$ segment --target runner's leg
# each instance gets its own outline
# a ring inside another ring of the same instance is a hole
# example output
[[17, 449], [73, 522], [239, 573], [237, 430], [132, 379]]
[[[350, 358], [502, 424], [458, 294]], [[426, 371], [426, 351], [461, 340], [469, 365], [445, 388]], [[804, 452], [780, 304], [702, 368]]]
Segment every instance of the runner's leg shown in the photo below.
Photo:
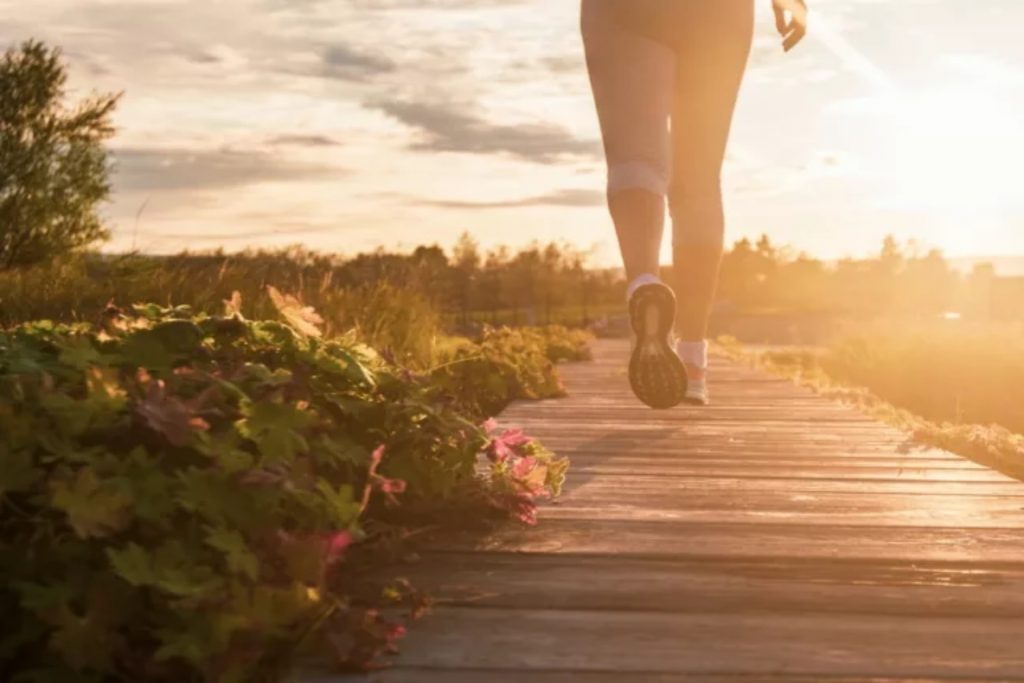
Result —
[[608, 202], [629, 282], [644, 274], [658, 275], [664, 222], [665, 200], [669, 182], [671, 157], [668, 133], [675, 73], [673, 52], [669, 47], [624, 28], [617, 19], [619, 0], [583, 0], [582, 25], [588, 69], [601, 128], [608, 168]]
[[673, 221], [673, 274], [671, 283], [677, 294], [678, 310], [676, 330], [682, 341], [701, 342], [707, 337], [708, 321], [716, 288], [724, 241], [724, 219], [721, 189], [721, 170], [738, 92], [751, 47], [754, 15], [752, 0], [716, 0], [712, 2], [682, 2], [675, 4], [680, 14], [672, 19], [676, 31], [673, 43], [677, 53], [676, 84], [672, 115], [673, 174], [669, 197]]

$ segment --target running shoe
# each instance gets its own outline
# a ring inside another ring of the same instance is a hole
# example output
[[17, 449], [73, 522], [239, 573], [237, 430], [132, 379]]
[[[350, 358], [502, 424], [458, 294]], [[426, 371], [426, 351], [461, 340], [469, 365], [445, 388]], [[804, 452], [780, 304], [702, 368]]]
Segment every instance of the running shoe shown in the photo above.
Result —
[[673, 348], [671, 337], [674, 324], [676, 301], [673, 291], [663, 283], [655, 282], [638, 286], [629, 298], [629, 316], [635, 340], [629, 365], [629, 379], [632, 390], [640, 401], [652, 408], [667, 409], [675, 406], [684, 400], [687, 393], [687, 376], [685, 367]]

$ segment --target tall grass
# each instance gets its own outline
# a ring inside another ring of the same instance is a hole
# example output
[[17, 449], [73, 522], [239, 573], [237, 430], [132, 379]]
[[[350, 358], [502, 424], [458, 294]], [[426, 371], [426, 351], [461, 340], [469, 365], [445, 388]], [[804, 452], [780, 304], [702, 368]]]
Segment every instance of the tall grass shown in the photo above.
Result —
[[883, 399], [933, 421], [961, 424], [997, 424], [1018, 433], [1024, 433], [1024, 329], [1018, 325], [972, 324], [959, 321], [937, 321], [926, 323], [872, 326], [833, 345], [820, 359], [823, 370], [840, 383], [866, 387]]
[[167, 306], [188, 305], [198, 312], [219, 313], [236, 290], [241, 296], [242, 314], [251, 319], [272, 319], [277, 315], [266, 289], [269, 284], [298, 298], [322, 316], [327, 334], [353, 333], [362, 341], [394, 355], [398, 361], [415, 368], [429, 367], [433, 359], [434, 340], [441, 332], [441, 318], [434, 305], [420, 292], [382, 282], [345, 288], [334, 282], [332, 262], [326, 258], [298, 252], [237, 257], [223, 256], [180, 256], [163, 259], [131, 255], [103, 259], [90, 255], [76, 255], [33, 268], [0, 273], [0, 326], [11, 326], [27, 320], [47, 319], [65, 322], [98, 320], [110, 302], [120, 307], [142, 302]]

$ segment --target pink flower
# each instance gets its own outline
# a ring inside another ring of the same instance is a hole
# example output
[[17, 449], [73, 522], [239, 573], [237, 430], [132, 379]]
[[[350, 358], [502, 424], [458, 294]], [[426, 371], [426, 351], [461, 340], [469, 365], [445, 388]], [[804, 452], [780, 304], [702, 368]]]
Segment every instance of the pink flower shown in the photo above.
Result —
[[351, 532], [345, 530], [330, 535], [327, 540], [326, 563], [328, 567], [332, 566], [343, 559], [344, 553], [354, 540]]
[[385, 452], [385, 446], [381, 445], [374, 450], [371, 456], [371, 463], [368, 473], [368, 480], [362, 503], [364, 511], [369, 504], [369, 496], [372, 490], [378, 490], [386, 496], [390, 504], [397, 505], [398, 501], [395, 495], [406, 492], [407, 485], [405, 481], [398, 479], [391, 479], [378, 474], [377, 469], [381, 463]]
[[531, 443], [531, 439], [524, 434], [521, 429], [509, 429], [499, 436], [493, 437], [486, 450], [488, 457], [494, 462], [504, 462], [509, 458], [518, 455], [518, 449]]
[[524, 479], [528, 477], [535, 468], [538, 462], [532, 457], [526, 456], [519, 459], [519, 461], [513, 466], [512, 471], [513, 476], [518, 479]]

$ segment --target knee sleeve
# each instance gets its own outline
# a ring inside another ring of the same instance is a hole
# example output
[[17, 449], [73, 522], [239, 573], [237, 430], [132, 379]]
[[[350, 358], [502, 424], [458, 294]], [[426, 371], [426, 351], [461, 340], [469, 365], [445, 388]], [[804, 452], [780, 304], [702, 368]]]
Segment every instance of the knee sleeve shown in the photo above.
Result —
[[663, 197], [668, 194], [668, 175], [667, 170], [653, 163], [647, 161], [611, 162], [608, 167], [608, 194], [623, 190], [639, 189], [648, 191]]

